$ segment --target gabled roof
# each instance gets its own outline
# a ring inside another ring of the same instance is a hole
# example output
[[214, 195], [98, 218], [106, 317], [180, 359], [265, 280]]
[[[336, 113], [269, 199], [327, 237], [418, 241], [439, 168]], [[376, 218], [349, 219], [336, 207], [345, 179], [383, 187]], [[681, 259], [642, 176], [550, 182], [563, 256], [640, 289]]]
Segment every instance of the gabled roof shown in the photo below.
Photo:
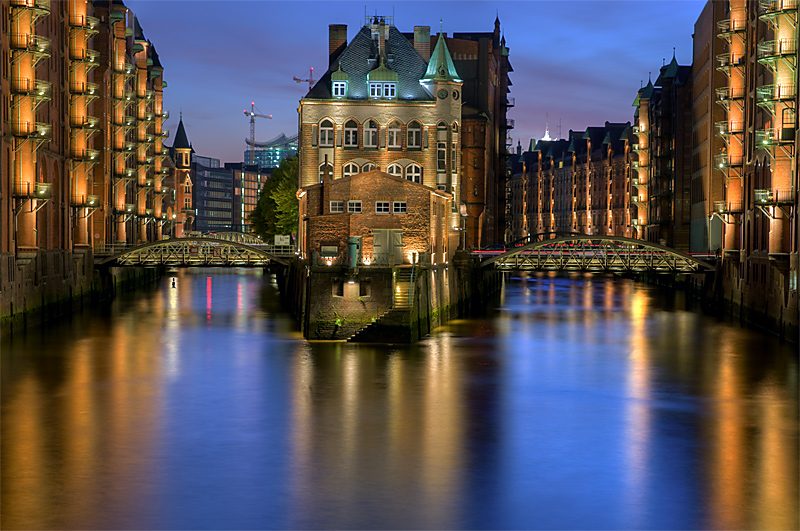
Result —
[[191, 147], [190, 143], [189, 143], [181, 117], [178, 126], [172, 148], [175, 149], [190, 149]]
[[463, 82], [459, 77], [448, 48], [443, 34], [440, 33], [435, 47], [431, 55], [423, 81], [433, 82], [438, 81], [448, 81]]
[[[341, 68], [342, 74], [337, 74], [337, 78], [346, 75], [348, 83], [348, 99], [367, 99], [369, 94], [367, 79], [369, 73], [381, 67], [381, 63], [373, 40], [369, 26], [363, 26], [322, 77], [304, 97], [308, 99], [332, 99], [331, 88], [332, 75]], [[390, 25], [388, 35], [388, 53], [384, 68], [397, 74], [397, 99], [401, 101], [432, 101], [433, 97], [420, 83], [420, 79], [425, 75], [427, 63], [413, 46], [411, 42], [394, 27]]]

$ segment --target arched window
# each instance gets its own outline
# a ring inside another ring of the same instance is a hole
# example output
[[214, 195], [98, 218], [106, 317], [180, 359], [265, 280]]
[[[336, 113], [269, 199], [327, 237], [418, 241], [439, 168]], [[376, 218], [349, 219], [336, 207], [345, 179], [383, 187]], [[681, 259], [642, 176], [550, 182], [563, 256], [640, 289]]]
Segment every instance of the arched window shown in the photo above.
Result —
[[422, 169], [419, 165], [415, 164], [411, 164], [406, 167], [406, 179], [412, 181], [416, 183], [422, 183]]
[[323, 182], [326, 175], [333, 177], [333, 168], [332, 164], [328, 163], [324, 163], [319, 166], [319, 182]]
[[401, 130], [401, 125], [399, 121], [394, 121], [389, 124], [388, 129], [388, 139], [387, 144], [388, 148], [393, 149], [399, 149], [402, 147]]
[[356, 164], [352, 163], [349, 163], [344, 166], [343, 171], [343, 176], [346, 177], [350, 177], [354, 175], [359, 173], [359, 168]]
[[371, 148], [378, 148], [378, 124], [373, 120], [367, 120], [364, 126], [364, 147]]
[[399, 176], [397, 177], [402, 177], [402, 167], [398, 164], [392, 164], [387, 168], [387, 172], [392, 175]]
[[414, 148], [416, 149], [421, 148], [422, 144], [421, 140], [422, 138], [422, 127], [420, 123], [415, 121], [409, 123], [407, 130], [407, 144], [408, 148]]
[[324, 147], [330, 147], [334, 146], [334, 129], [333, 124], [330, 120], [326, 119], [321, 122], [319, 129], [319, 146]]
[[350, 120], [345, 123], [344, 130], [344, 147], [358, 147], [358, 126], [357, 122], [353, 120]]
[[366, 172], [374, 170], [376, 167], [374, 163], [369, 162], [369, 163], [364, 164], [362, 167], [362, 172]]

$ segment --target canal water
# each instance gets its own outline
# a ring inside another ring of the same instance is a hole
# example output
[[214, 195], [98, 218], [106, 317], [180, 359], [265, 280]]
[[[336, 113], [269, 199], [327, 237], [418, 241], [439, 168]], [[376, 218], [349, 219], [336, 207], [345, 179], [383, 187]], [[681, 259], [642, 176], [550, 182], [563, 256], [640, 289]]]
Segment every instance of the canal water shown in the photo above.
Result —
[[271, 279], [249, 271], [185, 270], [154, 288], [121, 296], [105, 310], [74, 315], [69, 322], [5, 340], [2, 345], [1, 519], [3, 529], [498, 529], [798, 529], [798, 359], [795, 349], [768, 336], [688, 310], [680, 296], [629, 281], [594, 277], [537, 277], [508, 279], [499, 304], [484, 319], [455, 321], [413, 347], [304, 342], [281, 308]]

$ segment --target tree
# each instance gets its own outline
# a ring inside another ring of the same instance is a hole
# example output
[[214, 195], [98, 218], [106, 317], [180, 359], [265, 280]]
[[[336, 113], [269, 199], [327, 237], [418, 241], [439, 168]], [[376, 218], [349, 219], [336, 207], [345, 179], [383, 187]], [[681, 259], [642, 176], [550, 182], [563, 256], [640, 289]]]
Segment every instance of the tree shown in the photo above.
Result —
[[264, 240], [268, 241], [276, 234], [289, 234], [297, 232], [298, 220], [298, 201], [296, 197], [299, 175], [299, 158], [295, 156], [283, 160], [280, 165], [272, 174], [262, 188], [259, 200], [255, 208], [248, 217], [253, 231]]

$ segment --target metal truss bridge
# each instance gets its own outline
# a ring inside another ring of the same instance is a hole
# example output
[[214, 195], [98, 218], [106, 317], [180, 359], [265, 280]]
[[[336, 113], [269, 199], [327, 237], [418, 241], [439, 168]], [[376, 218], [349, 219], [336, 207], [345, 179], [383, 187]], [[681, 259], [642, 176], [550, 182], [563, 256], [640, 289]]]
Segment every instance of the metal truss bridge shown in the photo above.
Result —
[[266, 267], [273, 263], [287, 265], [295, 250], [292, 246], [278, 246], [249, 243], [242, 243], [228, 239], [208, 237], [192, 237], [188, 238], [177, 238], [148, 243], [137, 246], [114, 246], [94, 250], [95, 262], [96, 266], [160, 266], [183, 267]]
[[508, 251], [475, 251], [482, 259], [480, 263], [481, 267], [493, 267], [500, 270], [534, 271], [635, 272], [685, 273], [712, 271], [716, 268], [712, 264], [664, 246], [641, 240], [619, 237], [590, 235], [571, 233], [566, 235], [553, 233], [532, 236], [525, 241], [519, 242]]

